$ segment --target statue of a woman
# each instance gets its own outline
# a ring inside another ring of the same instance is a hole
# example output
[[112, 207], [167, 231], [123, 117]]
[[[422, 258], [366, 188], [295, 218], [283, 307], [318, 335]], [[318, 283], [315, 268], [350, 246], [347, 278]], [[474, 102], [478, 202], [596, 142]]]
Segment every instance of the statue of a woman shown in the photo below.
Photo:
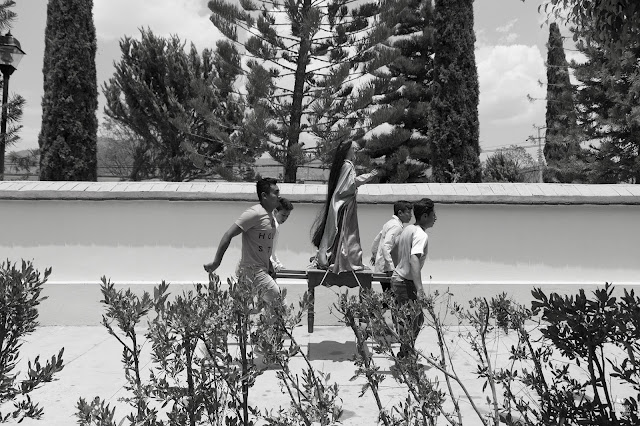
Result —
[[326, 200], [322, 216], [317, 219], [313, 229], [312, 242], [318, 249], [316, 261], [319, 268], [328, 269], [336, 274], [347, 271], [357, 271], [363, 269], [362, 252], [359, 233], [356, 197], [358, 187], [374, 178], [378, 174], [377, 169], [369, 173], [356, 176], [354, 162], [355, 154], [360, 148], [356, 142], [344, 141], [339, 144], [336, 150], [329, 177]]

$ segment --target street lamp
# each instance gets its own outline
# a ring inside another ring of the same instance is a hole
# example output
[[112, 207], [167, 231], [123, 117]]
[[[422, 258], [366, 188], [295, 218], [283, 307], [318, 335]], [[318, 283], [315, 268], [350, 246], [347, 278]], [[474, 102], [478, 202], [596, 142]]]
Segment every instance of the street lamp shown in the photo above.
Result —
[[0, 131], [1, 136], [0, 147], [0, 180], [4, 180], [4, 167], [6, 140], [7, 114], [8, 91], [9, 85], [9, 79], [11, 75], [16, 69], [20, 61], [25, 54], [22, 50], [19, 41], [12, 36], [10, 32], [3, 36], [0, 36], [0, 68], [3, 78], [3, 86], [2, 109]]

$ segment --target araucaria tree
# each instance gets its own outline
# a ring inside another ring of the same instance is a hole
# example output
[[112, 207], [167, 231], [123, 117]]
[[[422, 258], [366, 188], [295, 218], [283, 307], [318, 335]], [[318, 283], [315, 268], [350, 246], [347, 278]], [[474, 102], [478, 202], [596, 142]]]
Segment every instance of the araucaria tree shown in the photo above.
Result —
[[479, 95], [478, 77], [474, 49], [475, 42], [473, 8], [473, 0], [435, 0], [434, 69], [434, 95], [431, 104], [432, 112], [430, 116], [429, 135], [431, 152], [433, 180], [437, 182], [479, 182], [481, 178], [478, 111]]
[[[349, 115], [340, 109], [346, 105], [352, 86], [343, 86], [352, 77], [349, 72], [350, 61], [356, 60], [357, 51], [366, 50], [366, 46], [376, 43], [376, 38], [358, 38], [369, 25], [369, 18], [380, 12], [375, 3], [362, 4], [352, 11], [349, 7], [353, 0], [334, 0], [330, 1], [302, 0], [293, 1], [241, 0], [238, 7], [233, 0], [212, 0], [207, 4], [213, 13], [210, 20], [230, 40], [243, 46], [243, 54], [246, 59], [243, 63], [249, 108], [243, 126], [244, 137], [256, 139], [265, 146], [273, 157], [284, 165], [284, 182], [295, 182], [298, 167], [310, 159], [311, 148], [305, 148], [303, 133], [311, 139], [310, 122], [322, 121], [328, 110], [343, 117]], [[333, 95], [338, 104], [322, 102]], [[327, 138], [334, 138], [342, 132], [327, 133]]]
[[80, 180], [93, 181], [97, 180], [97, 132], [98, 124], [96, 113], [98, 102], [97, 83], [95, 59], [97, 43], [92, 11], [93, 7], [93, 0], [49, 0], [47, 8], [47, 23], [45, 31], [45, 48], [43, 69], [44, 85], [42, 125], [39, 137], [40, 155], [40, 180]]
[[[134, 163], [146, 163], [147, 175], [169, 181], [185, 181], [212, 176], [216, 173], [229, 177], [224, 168], [225, 146], [232, 145], [229, 136], [242, 118], [237, 103], [230, 91], [230, 87], [237, 74], [224, 64], [238, 62], [237, 52], [224, 43], [219, 43], [217, 53], [208, 48], [199, 53], [193, 44], [187, 52], [184, 43], [176, 35], [167, 39], [155, 35], [149, 30], [141, 30], [141, 40], [126, 36], [120, 43], [122, 54], [121, 60], [115, 65], [115, 74], [102, 88], [106, 99], [105, 113], [112, 120], [135, 134], [137, 139], [135, 152], [145, 158], [134, 158]], [[221, 60], [220, 54], [227, 55], [226, 60]]]
[[581, 154], [581, 149], [576, 120], [576, 113], [573, 95], [574, 91], [570, 81], [569, 70], [563, 46], [563, 40], [557, 23], [551, 23], [549, 29], [547, 63], [546, 128], [544, 154], [547, 165], [545, 173], [545, 181], [570, 183], [580, 179], [579, 166]]
[[398, 1], [391, 36], [383, 46], [385, 50], [396, 49], [396, 58], [391, 62], [372, 72], [375, 77], [367, 86], [375, 101], [371, 107], [372, 113], [367, 116], [366, 127], [373, 129], [380, 128], [389, 130], [373, 131], [371, 136], [365, 136], [367, 153], [373, 159], [384, 158], [382, 182], [390, 182], [394, 183], [424, 181], [426, 169], [429, 165], [428, 118], [430, 113], [431, 87], [430, 83], [433, 76], [433, 8], [430, 2], [419, 0], [410, 0], [405, 2]]

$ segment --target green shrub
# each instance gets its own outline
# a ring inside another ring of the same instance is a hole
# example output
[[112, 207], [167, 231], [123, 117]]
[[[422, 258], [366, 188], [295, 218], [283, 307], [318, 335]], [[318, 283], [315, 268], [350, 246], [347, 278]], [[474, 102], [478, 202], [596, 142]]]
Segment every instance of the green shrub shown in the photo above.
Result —
[[[20, 356], [20, 351], [26, 336], [34, 332], [38, 325], [38, 306], [46, 297], [41, 297], [42, 287], [51, 272], [50, 268], [45, 270], [44, 277], [35, 269], [32, 263], [23, 261], [20, 268], [8, 261], [0, 263], [0, 410], [0, 424], [13, 419], [20, 422], [25, 418], [40, 419], [44, 409], [30, 399], [29, 394], [44, 383], [52, 381], [55, 374], [63, 369], [63, 348], [42, 366], [39, 356], [28, 362], [27, 378], [19, 378], [15, 369]], [[13, 402], [14, 407], [7, 412], [4, 405]]]
[[[640, 300], [632, 292], [624, 291], [624, 296], [619, 299], [613, 296], [614, 287], [607, 282], [604, 288], [595, 290], [591, 299], [581, 289], [577, 295], [564, 296], [554, 293], [547, 296], [539, 289], [534, 289], [532, 306], [534, 313], [539, 313], [545, 326], [541, 330], [543, 336], [563, 358], [563, 362], [547, 362], [553, 385], [545, 385], [540, 393], [540, 420], [546, 424], [563, 421], [565, 425], [640, 425], [638, 406], [640, 387], [640, 366], [637, 361], [640, 354]], [[627, 386], [627, 393], [635, 392], [636, 397], [630, 396], [623, 399], [622, 407], [617, 407], [612, 390], [612, 377]], [[627, 356], [609, 357], [615, 348]], [[544, 381], [544, 377], [533, 377], [533, 383]], [[571, 372], [579, 370], [585, 373], [580, 375]]]
[[[139, 297], [130, 291], [116, 290], [113, 284], [104, 277], [101, 288], [106, 311], [103, 317], [103, 326], [122, 344], [127, 395], [123, 400], [135, 410], [125, 418], [131, 426], [181, 425], [251, 426], [262, 420], [271, 425], [330, 424], [340, 416], [341, 410], [337, 405], [337, 385], [329, 385], [327, 376], [315, 371], [293, 337], [293, 329], [299, 324], [306, 301], [306, 294], [301, 303], [301, 311], [294, 314], [292, 306], [265, 306], [260, 293], [244, 280], [228, 280], [228, 289], [223, 289], [217, 275], [210, 275], [209, 285], [196, 284], [194, 289], [169, 299], [168, 284], [164, 283], [154, 289], [153, 298], [148, 292]], [[257, 378], [269, 367], [269, 363], [278, 365], [277, 377], [291, 400], [291, 406], [274, 414], [249, 405], [249, 393]], [[97, 396], [90, 404], [83, 397], [78, 401], [76, 416], [81, 426], [116, 426], [115, 410]], [[143, 347], [138, 333], [140, 324], [146, 317], [149, 324], [144, 337], [151, 342], [151, 366], [148, 380], [142, 380], [140, 361]], [[290, 357], [303, 356], [307, 365], [301, 377], [289, 368]], [[256, 362], [256, 350], [260, 351], [266, 364]]]
[[[516, 303], [504, 293], [492, 298], [474, 298], [465, 306], [452, 303], [450, 292], [430, 294], [425, 300], [406, 305], [400, 309], [385, 295], [365, 293], [359, 298], [343, 295], [336, 306], [356, 336], [356, 374], [367, 378], [361, 394], [369, 391], [374, 395], [380, 414], [380, 420], [384, 425], [415, 424], [435, 425], [442, 417], [451, 425], [470, 424], [524, 426], [553, 425], [611, 425], [628, 426], [640, 424], [638, 405], [640, 397], [640, 299], [627, 289], [621, 298], [613, 297], [613, 287], [606, 283], [604, 288], [597, 289], [591, 298], [582, 289], [576, 295], [564, 296], [553, 293], [546, 295], [539, 289], [534, 289], [531, 310]], [[415, 360], [400, 363], [391, 346], [408, 338], [397, 334], [385, 317], [384, 305], [390, 306], [391, 318], [404, 322], [417, 310], [425, 310], [425, 326], [435, 330], [437, 349], [427, 354], [416, 349]], [[384, 408], [389, 404], [381, 400], [378, 389], [385, 377], [366, 346], [367, 339], [372, 342], [373, 352], [384, 355], [395, 364], [395, 379], [407, 389], [407, 397], [390, 410]], [[484, 381], [482, 390], [486, 397], [486, 405], [474, 400], [466, 388], [469, 377], [459, 376], [450, 348], [461, 348], [461, 341], [465, 341], [476, 364], [475, 376]], [[516, 333], [517, 340], [509, 349], [507, 361], [499, 359], [492, 351], [507, 333]], [[472, 419], [463, 418], [458, 401], [462, 399], [470, 405], [478, 416]], [[424, 373], [417, 360], [429, 365], [440, 378]], [[450, 313], [458, 320], [457, 333], [448, 327]], [[612, 390], [615, 381], [617, 394], [626, 396], [618, 400]], [[445, 403], [451, 404], [453, 410], [446, 409]]]

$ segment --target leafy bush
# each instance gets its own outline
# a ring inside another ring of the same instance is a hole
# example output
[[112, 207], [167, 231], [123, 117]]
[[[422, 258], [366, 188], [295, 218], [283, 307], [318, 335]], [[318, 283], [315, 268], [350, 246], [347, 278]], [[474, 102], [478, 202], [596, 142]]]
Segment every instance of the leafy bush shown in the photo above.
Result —
[[[582, 289], [576, 296], [547, 295], [535, 288], [531, 310], [516, 303], [504, 293], [491, 298], [476, 298], [463, 306], [452, 302], [452, 293], [434, 293], [424, 300], [397, 307], [390, 295], [364, 292], [359, 297], [342, 294], [334, 307], [356, 336], [355, 376], [366, 380], [360, 395], [371, 392], [378, 406], [380, 422], [386, 426], [415, 425], [436, 425], [442, 418], [450, 425], [470, 424], [523, 426], [546, 425], [637, 425], [640, 394], [640, 299], [627, 290], [621, 298], [613, 297], [613, 287], [607, 284], [589, 299]], [[228, 281], [228, 288], [223, 289], [217, 276], [212, 275], [208, 286], [200, 284], [169, 301], [168, 285], [164, 283], [140, 297], [129, 291], [116, 291], [113, 284], [103, 279], [102, 291], [107, 309], [102, 323], [122, 345], [128, 396], [122, 399], [135, 410], [126, 419], [130, 425], [253, 425], [266, 423], [273, 426], [338, 424], [342, 413], [337, 384], [331, 384], [329, 375], [316, 371], [294, 338], [294, 329], [299, 325], [308, 300], [305, 294], [296, 313], [291, 306], [276, 304], [266, 306], [257, 291], [243, 281]], [[409, 344], [414, 337], [397, 334], [393, 322], [408, 321], [421, 309], [426, 314], [425, 326], [435, 331], [435, 351], [428, 353], [414, 349], [413, 355], [399, 360], [395, 351], [397, 343]], [[259, 375], [275, 364], [281, 391], [289, 397], [290, 404], [272, 412], [249, 406], [249, 394]], [[115, 410], [98, 398], [90, 402], [79, 399], [78, 416], [80, 425], [115, 426]], [[476, 366], [474, 375], [484, 382], [485, 401], [474, 399], [468, 389], [470, 376], [459, 374], [454, 353], [465, 341]], [[373, 354], [381, 354], [391, 360], [394, 379], [406, 389], [406, 395], [392, 407], [380, 395], [380, 385], [386, 378]], [[145, 336], [151, 343], [152, 366], [148, 380], [143, 380], [140, 369], [142, 349], [138, 326], [144, 318], [150, 318]], [[507, 333], [515, 333], [517, 338], [509, 350], [507, 363], [491, 351]], [[613, 382], [626, 387], [622, 404], [617, 401], [611, 387]], [[476, 416], [470, 419], [463, 418], [460, 401], [469, 404]], [[289, 366], [293, 357], [301, 358], [305, 365], [300, 373]]]
[[[223, 289], [217, 276], [211, 274], [209, 285], [196, 284], [195, 288], [169, 300], [168, 285], [164, 282], [154, 289], [153, 299], [146, 291], [141, 297], [129, 291], [118, 290], [103, 276], [101, 288], [107, 310], [103, 317], [103, 325], [122, 345], [127, 395], [123, 400], [135, 410], [125, 418], [132, 425], [201, 425], [250, 426], [261, 420], [280, 426], [319, 423], [327, 426], [340, 416], [341, 410], [337, 405], [337, 385], [328, 384], [329, 377], [315, 371], [293, 337], [293, 330], [299, 323], [306, 304], [306, 294], [301, 303], [302, 310], [294, 314], [291, 306], [265, 306], [260, 293], [244, 280], [228, 280], [228, 289]], [[249, 392], [257, 379], [272, 363], [278, 364], [277, 377], [291, 399], [291, 407], [272, 414], [249, 405]], [[115, 426], [115, 410], [97, 396], [90, 404], [83, 397], [78, 401], [76, 415], [81, 426]], [[136, 334], [143, 318], [148, 318], [148, 329], [144, 336], [152, 343], [151, 356], [152, 366], [147, 382], [142, 379], [140, 361], [142, 353], [141, 338]], [[289, 368], [289, 359], [299, 355], [305, 359], [307, 366], [301, 378]], [[256, 349], [265, 359], [261, 366], [256, 359]]]
[[[278, 305], [264, 311], [258, 319], [255, 330], [251, 335], [257, 350], [263, 354], [265, 362], [275, 364], [279, 367], [276, 374], [282, 388], [290, 398], [290, 407], [286, 409], [281, 407], [277, 413], [266, 412], [264, 418], [269, 425], [277, 426], [318, 425], [331, 425], [336, 423], [342, 415], [342, 409], [339, 404], [338, 385], [330, 383], [330, 375], [315, 370], [306, 354], [300, 348], [293, 335], [294, 328], [300, 325], [302, 316], [308, 305], [308, 296], [306, 292], [300, 302], [300, 310], [294, 313], [289, 306]], [[304, 360], [305, 368], [299, 375], [290, 369], [290, 360], [295, 356], [299, 356]]]
[[[451, 295], [448, 291], [443, 294], [434, 293], [425, 300], [398, 308], [389, 296], [365, 292], [359, 297], [342, 295], [336, 307], [356, 337], [356, 375], [367, 379], [360, 396], [372, 392], [379, 410], [379, 419], [385, 425], [435, 425], [440, 417], [453, 425], [462, 425], [464, 420], [460, 408], [460, 399], [466, 399], [477, 415], [471, 424], [524, 426], [551, 425], [616, 425], [627, 426], [640, 424], [637, 404], [640, 398], [640, 299], [627, 290], [619, 300], [612, 296], [613, 287], [606, 283], [605, 289], [597, 289], [590, 300], [582, 289], [576, 296], [545, 295], [540, 289], [533, 289], [532, 310], [517, 304], [504, 293], [490, 299], [476, 297], [465, 306], [451, 302]], [[435, 330], [438, 349], [431, 354], [418, 351], [408, 360], [399, 360], [394, 352], [394, 344], [410, 342], [411, 336], [399, 335], [385, 317], [385, 308], [388, 304], [394, 322], [405, 321], [419, 309], [425, 310], [425, 326]], [[469, 378], [458, 375], [450, 347], [460, 347], [460, 340], [466, 341], [477, 364], [475, 376], [483, 380], [487, 406], [483, 408], [470, 396], [465, 383]], [[385, 378], [365, 343], [371, 340], [373, 353], [385, 355], [393, 364], [394, 378], [406, 387], [407, 397], [389, 411], [379, 395], [380, 384]], [[510, 348], [508, 362], [497, 362], [491, 350], [506, 333], [517, 333], [517, 342]], [[617, 403], [612, 391], [612, 378], [628, 388], [617, 391], [627, 394], [621, 404]], [[441, 378], [426, 374], [417, 360], [431, 366]], [[449, 313], [457, 319], [457, 334], [446, 324]], [[610, 356], [617, 349], [616, 357]]]
[[[542, 319], [547, 325], [541, 329], [542, 334], [565, 359], [566, 364], [559, 366], [549, 361], [553, 385], [544, 387], [540, 395], [541, 408], [540, 419], [545, 423], [562, 421], [567, 425], [640, 425], [638, 402], [640, 398], [640, 366], [637, 359], [640, 354], [640, 299], [631, 291], [624, 290], [624, 296], [619, 299], [613, 296], [614, 287], [607, 282], [604, 288], [595, 290], [592, 298], [588, 298], [582, 288], [576, 296], [563, 296], [553, 293], [547, 296], [539, 289], [534, 289], [532, 306], [534, 313], [540, 313]], [[612, 377], [627, 386], [627, 393], [635, 392], [636, 397], [631, 396], [624, 398], [621, 409], [617, 408], [612, 391]], [[616, 348], [626, 356], [608, 358]], [[581, 370], [584, 374], [572, 374], [571, 364]], [[543, 377], [536, 377], [541, 382]]]
[[[361, 391], [360, 397], [368, 391], [373, 393], [379, 412], [379, 419], [385, 426], [398, 425], [435, 425], [442, 410], [444, 395], [437, 382], [427, 376], [424, 368], [418, 361], [425, 357], [418, 351], [405, 358], [399, 359], [393, 349], [393, 343], [403, 343], [411, 348], [415, 336], [398, 334], [393, 325], [386, 323], [384, 306], [389, 306], [395, 322], [403, 321], [407, 324], [423, 306], [420, 302], [409, 303], [399, 308], [389, 295], [370, 292], [362, 292], [360, 297], [341, 294], [338, 302], [334, 307], [342, 316], [344, 323], [352, 329], [356, 338], [356, 353], [354, 360], [357, 370], [351, 381], [362, 375], [367, 381]], [[386, 355], [394, 364], [393, 368], [395, 379], [407, 387], [407, 394], [404, 400], [390, 410], [383, 408], [388, 405], [382, 402], [379, 392], [380, 385], [385, 379], [366, 344], [367, 339], [373, 340], [373, 353]], [[428, 364], [433, 364], [432, 360], [427, 360]]]
[[[55, 374], [63, 369], [63, 348], [42, 366], [39, 356], [28, 362], [27, 377], [22, 379], [17, 378], [19, 373], [15, 371], [25, 337], [35, 331], [38, 325], [38, 305], [47, 298], [41, 297], [42, 287], [51, 273], [51, 269], [46, 269], [43, 278], [31, 263], [23, 260], [20, 268], [8, 261], [0, 263], [0, 409], [0, 424], [14, 419], [20, 422], [25, 418], [40, 419], [44, 409], [30, 399], [29, 394], [44, 383], [52, 381]], [[13, 402], [14, 408], [4, 413], [4, 405], [9, 402]]]

